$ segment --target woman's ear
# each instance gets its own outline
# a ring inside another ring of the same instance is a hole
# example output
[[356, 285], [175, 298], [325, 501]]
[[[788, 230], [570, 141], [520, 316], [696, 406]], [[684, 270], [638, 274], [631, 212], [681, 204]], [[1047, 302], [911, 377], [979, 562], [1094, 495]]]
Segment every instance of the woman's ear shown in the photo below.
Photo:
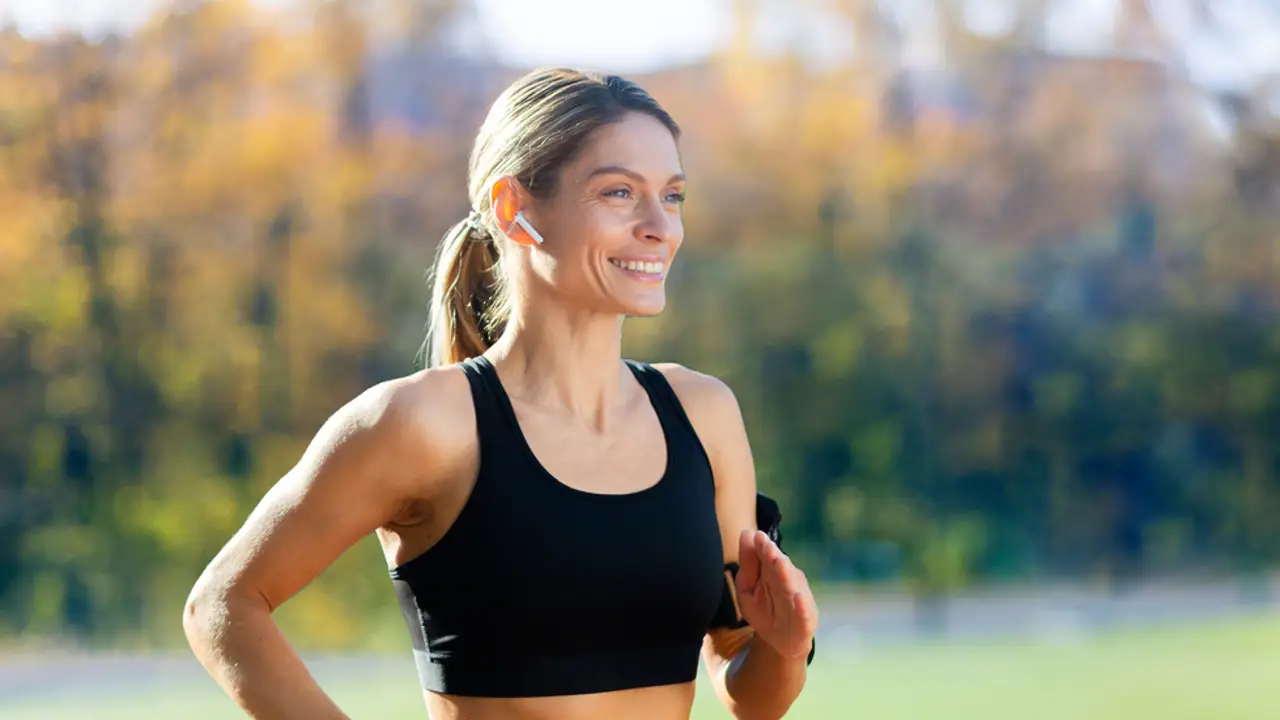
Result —
[[532, 246], [540, 244], [543, 240], [539, 233], [530, 224], [522, 211], [529, 199], [528, 193], [517, 180], [509, 176], [504, 176], [496, 181], [491, 187], [490, 194], [494, 217], [500, 231], [514, 242], [521, 245]]

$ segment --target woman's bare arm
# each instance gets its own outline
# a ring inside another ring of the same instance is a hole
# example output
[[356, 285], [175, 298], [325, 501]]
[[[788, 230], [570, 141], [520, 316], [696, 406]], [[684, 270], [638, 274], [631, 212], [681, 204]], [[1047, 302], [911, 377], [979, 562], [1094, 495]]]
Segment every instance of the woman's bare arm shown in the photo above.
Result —
[[[449, 429], [466, 423], [429, 421], [444, 414], [430, 408], [432, 397], [453, 395], [435, 370], [414, 377], [386, 382], [369, 389], [333, 414], [318, 432], [295, 467], [276, 483], [204, 571], [190, 593], [183, 615], [184, 632], [198, 660], [249, 717], [267, 719], [302, 718], [321, 720], [347, 717], [320, 688], [274, 622], [271, 612], [308, 584], [357, 541], [394, 519], [410, 500], [430, 493], [432, 468], [449, 464], [432, 462], [438, 451], [449, 447]], [[471, 410], [466, 404], [449, 413]]]
[[[783, 573], [795, 573], [790, 579], [809, 591], [803, 576], [756, 527], [756, 483], [753, 458], [739, 405], [731, 389], [718, 379], [674, 365], [662, 365], [663, 370], [675, 388], [709, 456], [716, 481], [716, 506], [726, 563], [744, 561], [742, 572], [774, 572], [775, 585]], [[717, 696], [737, 720], [775, 720], [783, 717], [803, 688], [807, 675], [807, 643], [801, 655], [783, 655], [750, 626], [738, 629], [721, 628], [707, 633], [703, 654]], [[755, 544], [752, 568], [741, 556], [743, 546]], [[816, 607], [812, 618], [803, 618], [804, 623], [816, 622]]]

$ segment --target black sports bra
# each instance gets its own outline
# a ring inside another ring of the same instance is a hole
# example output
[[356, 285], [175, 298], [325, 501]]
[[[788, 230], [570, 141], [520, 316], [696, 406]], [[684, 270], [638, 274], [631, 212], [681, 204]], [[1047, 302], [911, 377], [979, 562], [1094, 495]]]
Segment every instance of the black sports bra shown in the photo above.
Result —
[[710, 462], [676, 395], [660, 371], [644, 363], [626, 361], [656, 410], [667, 445], [666, 470], [657, 484], [632, 494], [608, 495], [578, 491], [558, 481], [543, 468], [525, 440], [508, 397], [488, 359], [480, 356], [460, 363], [472, 390], [481, 461], [475, 485], [458, 518], [435, 546], [391, 571], [391, 578], [412, 637], [415, 660], [424, 690], [461, 696], [522, 697], [583, 694], [694, 681], [703, 637], [711, 626], [743, 626], [728, 585], [715, 506], [715, 492]]

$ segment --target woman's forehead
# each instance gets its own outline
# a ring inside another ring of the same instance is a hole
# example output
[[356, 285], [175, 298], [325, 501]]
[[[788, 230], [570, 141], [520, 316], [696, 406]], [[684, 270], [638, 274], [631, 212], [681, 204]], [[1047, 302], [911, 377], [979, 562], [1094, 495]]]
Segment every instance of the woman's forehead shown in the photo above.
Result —
[[666, 182], [670, 177], [682, 173], [677, 143], [669, 130], [658, 120], [642, 113], [633, 113], [621, 121], [601, 127], [595, 133], [574, 163], [576, 171], [583, 175], [592, 174], [596, 168], [613, 166], [625, 168], [641, 175], [654, 182]]

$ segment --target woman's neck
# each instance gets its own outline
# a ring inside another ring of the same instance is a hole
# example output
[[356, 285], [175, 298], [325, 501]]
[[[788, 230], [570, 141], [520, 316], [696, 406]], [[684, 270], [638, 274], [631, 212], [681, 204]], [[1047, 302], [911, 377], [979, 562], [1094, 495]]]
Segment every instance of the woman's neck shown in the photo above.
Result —
[[535, 310], [513, 312], [502, 335], [490, 350], [485, 353], [500, 371], [507, 393], [522, 402], [550, 409], [561, 410], [588, 426], [603, 431], [619, 405], [625, 402], [623, 394], [626, 369], [621, 362], [621, 340], [622, 320], [621, 316], [568, 310], [558, 307], [540, 307]]

